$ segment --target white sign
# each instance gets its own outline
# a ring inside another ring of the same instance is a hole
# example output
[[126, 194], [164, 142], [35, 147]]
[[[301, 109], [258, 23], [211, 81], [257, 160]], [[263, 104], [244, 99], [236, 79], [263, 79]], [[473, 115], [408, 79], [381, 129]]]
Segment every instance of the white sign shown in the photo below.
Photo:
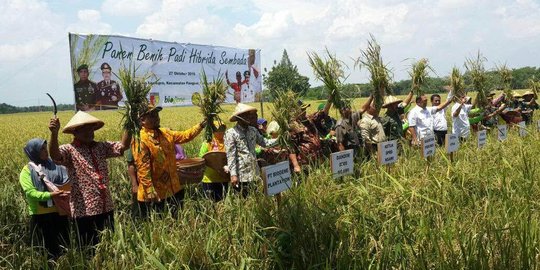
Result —
[[446, 152], [448, 153], [452, 153], [457, 151], [458, 150], [460, 145], [459, 136], [456, 134], [446, 134], [445, 143]]
[[501, 141], [506, 140], [507, 136], [508, 128], [507, 130], [507, 125], [499, 125], [497, 126], [498, 140]]
[[477, 134], [477, 142], [478, 148], [482, 148], [487, 142], [487, 131], [485, 130], [479, 130]]
[[262, 175], [264, 186], [265, 195], [272, 196], [290, 188], [292, 186], [291, 173], [289, 165], [289, 160], [281, 162], [274, 165], [268, 166], [262, 168]]
[[539, 132], [540, 130], [540, 120], [538, 120], [537, 123], [537, 128]]
[[520, 137], [525, 137], [527, 134], [526, 125], [525, 121], [520, 121], [518, 125], [519, 125], [519, 133]]
[[261, 57], [259, 49], [244, 49], [207, 45], [201, 45], [186, 43], [169, 42], [112, 35], [86, 35], [69, 33], [69, 37], [72, 75], [76, 108], [82, 110], [115, 109], [125, 101], [125, 93], [118, 75], [121, 67], [129, 68], [130, 62], [136, 69], [136, 76], [151, 73], [156, 76], [147, 80], [152, 86], [148, 98], [153, 105], [166, 106], [192, 105], [191, 100], [192, 93], [201, 92], [202, 88], [200, 83], [202, 71], [206, 73], [209, 83], [220, 76], [228, 87], [225, 103], [258, 101], [262, 87]]
[[331, 154], [331, 159], [330, 161], [333, 178], [338, 178], [342, 176], [347, 175], [353, 174], [354, 160], [354, 151], [351, 149], [343, 151], [337, 152]]
[[425, 158], [429, 157], [434, 155], [436, 150], [436, 144], [435, 137], [431, 136], [427, 136], [422, 139], [422, 144], [421, 142], [422, 150], [422, 157]]
[[378, 160], [379, 164], [384, 165], [391, 164], [397, 162], [398, 157], [397, 148], [397, 140], [391, 140], [393, 141], [382, 142], [378, 144]]

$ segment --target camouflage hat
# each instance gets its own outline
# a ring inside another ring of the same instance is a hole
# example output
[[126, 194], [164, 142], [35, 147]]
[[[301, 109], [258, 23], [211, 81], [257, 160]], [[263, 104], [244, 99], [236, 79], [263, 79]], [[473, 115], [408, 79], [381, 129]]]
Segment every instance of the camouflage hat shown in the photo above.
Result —
[[111, 70], [111, 68], [109, 64], [105, 62], [101, 64], [100, 69], [103, 71], [105, 69]]
[[80, 65], [77, 69], [77, 72], [79, 72], [84, 69], [88, 70], [88, 65], [84, 64]]

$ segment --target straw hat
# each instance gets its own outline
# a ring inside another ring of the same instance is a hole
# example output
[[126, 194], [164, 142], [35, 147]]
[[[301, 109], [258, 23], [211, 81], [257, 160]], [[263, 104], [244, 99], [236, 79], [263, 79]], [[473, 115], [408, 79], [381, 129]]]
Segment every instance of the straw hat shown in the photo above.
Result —
[[229, 121], [234, 122], [237, 120], [235, 116], [239, 116], [241, 114], [252, 111], [256, 112], [257, 110], [256, 108], [242, 103], [238, 103], [235, 109], [235, 111], [231, 116], [229, 120]]
[[275, 121], [271, 121], [268, 125], [266, 130], [268, 134], [276, 133], [278, 132], [280, 128], [278, 123]]
[[526, 91], [522, 96], [523, 97], [530, 95], [534, 95], [533, 96], [535, 95], [534, 92], [533, 92], [529, 90], [530, 91]]
[[104, 126], [104, 122], [93, 116], [89, 114], [82, 111], [78, 111], [70, 120], [67, 124], [63, 129], [63, 133], [66, 133], [71, 134], [78, 128], [85, 125], [90, 124], [94, 124], [95, 128], [94, 130], [98, 130]]
[[383, 106], [381, 107], [386, 108], [392, 104], [396, 103], [400, 103], [403, 101], [401, 100], [396, 98], [395, 96], [390, 95], [385, 97]]
[[513, 90], [512, 95], [514, 98], [520, 98], [523, 96], [518, 93], [519, 92], [514, 91]]
[[227, 177], [229, 175], [224, 171], [223, 167], [227, 165], [227, 160], [226, 153], [224, 152], [206, 152], [208, 153], [204, 154], [202, 158], [206, 161], [206, 166], [211, 168], [215, 170], [217, 172], [223, 177]]
[[162, 107], [158, 106], [155, 106], [150, 104], [148, 105], [147, 105], [146, 109], [143, 110], [139, 112], [139, 118], [150, 113], [154, 111], [159, 112], [162, 110]]

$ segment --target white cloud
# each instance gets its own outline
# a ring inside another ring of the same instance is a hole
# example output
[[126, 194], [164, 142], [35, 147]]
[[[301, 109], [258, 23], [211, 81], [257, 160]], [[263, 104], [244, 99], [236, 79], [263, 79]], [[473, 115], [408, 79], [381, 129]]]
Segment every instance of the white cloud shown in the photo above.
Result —
[[26, 58], [32, 58], [36, 57], [41, 56], [40, 54], [44, 52], [54, 44], [50, 40], [36, 39], [24, 43], [12, 44], [0, 44], [0, 61], [20, 61]]
[[87, 9], [85, 10], [79, 10], [77, 14], [78, 14], [78, 21], [68, 26], [67, 29], [70, 32], [86, 33], [101, 34], [110, 34], [112, 30], [112, 26], [106, 23], [101, 21], [101, 13], [97, 10]]
[[104, 13], [115, 16], [137, 16], [146, 15], [156, 11], [159, 7], [160, 2], [153, 0], [104, 0], [101, 6], [101, 9]]

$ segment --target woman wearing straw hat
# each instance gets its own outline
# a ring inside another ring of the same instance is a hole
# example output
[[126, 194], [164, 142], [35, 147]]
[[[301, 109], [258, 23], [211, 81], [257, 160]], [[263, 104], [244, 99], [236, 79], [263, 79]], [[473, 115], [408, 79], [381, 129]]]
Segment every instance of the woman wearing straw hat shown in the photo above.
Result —
[[78, 230], [81, 244], [85, 246], [89, 245], [93, 246], [99, 242], [99, 231], [109, 228], [114, 230], [114, 204], [108, 187], [109, 183], [109, 169], [106, 159], [114, 157], [120, 157], [130, 144], [131, 136], [124, 130], [122, 141], [114, 142], [94, 142], [94, 132], [104, 126], [104, 122], [86, 112], [78, 111], [71, 119], [63, 129], [63, 133], [72, 134], [74, 138], [71, 143], [58, 146], [58, 132], [60, 128], [60, 123], [58, 118], [51, 119], [49, 125], [51, 132], [49, 151], [52, 159], [58, 164], [66, 166], [72, 182], [72, 187], [70, 201], [71, 212]]
[[215, 121], [214, 124], [215, 129], [211, 142], [203, 142], [199, 152], [199, 156], [205, 158], [206, 162], [206, 167], [202, 181], [203, 189], [208, 198], [216, 202], [220, 201], [224, 198], [228, 191], [228, 184], [230, 177], [223, 171], [223, 167], [226, 166], [226, 158], [224, 140], [224, 136], [226, 129], [226, 124]]
[[20, 174], [20, 183], [26, 196], [28, 203], [28, 209], [31, 215], [30, 222], [30, 230], [33, 243], [43, 243], [48, 253], [48, 257], [52, 259], [58, 258], [62, 252], [61, 245], [66, 245], [69, 241], [69, 223], [67, 215], [60, 215], [56, 203], [60, 197], [69, 201], [69, 192], [57, 189], [53, 191], [48, 190], [48, 184], [63, 185], [69, 182], [69, 177], [65, 167], [57, 165], [49, 158], [47, 147], [47, 141], [38, 138], [29, 140], [23, 150], [29, 159], [29, 163], [24, 166]]
[[234, 111], [229, 120], [237, 124], [226, 131], [224, 140], [227, 157], [227, 161], [232, 187], [237, 191], [241, 193], [244, 198], [255, 188], [253, 183], [260, 178], [255, 149], [257, 144], [263, 147], [271, 144], [276, 140], [269, 140], [264, 138], [258, 131], [256, 127], [257, 115], [257, 109], [246, 104], [238, 103]]
[[177, 173], [175, 144], [179, 144], [188, 142], [194, 139], [202, 130], [205, 125], [206, 121], [204, 120], [185, 131], [174, 131], [161, 127], [159, 113], [163, 108], [150, 105], [139, 116], [142, 128], [140, 134], [140, 144], [134, 141], [131, 148], [134, 156], [137, 172], [137, 177], [139, 185], [137, 194], [137, 198], [142, 216], [147, 217], [151, 209], [160, 212], [170, 209], [174, 216], [182, 206], [184, 198], [184, 185], [181, 183]]

